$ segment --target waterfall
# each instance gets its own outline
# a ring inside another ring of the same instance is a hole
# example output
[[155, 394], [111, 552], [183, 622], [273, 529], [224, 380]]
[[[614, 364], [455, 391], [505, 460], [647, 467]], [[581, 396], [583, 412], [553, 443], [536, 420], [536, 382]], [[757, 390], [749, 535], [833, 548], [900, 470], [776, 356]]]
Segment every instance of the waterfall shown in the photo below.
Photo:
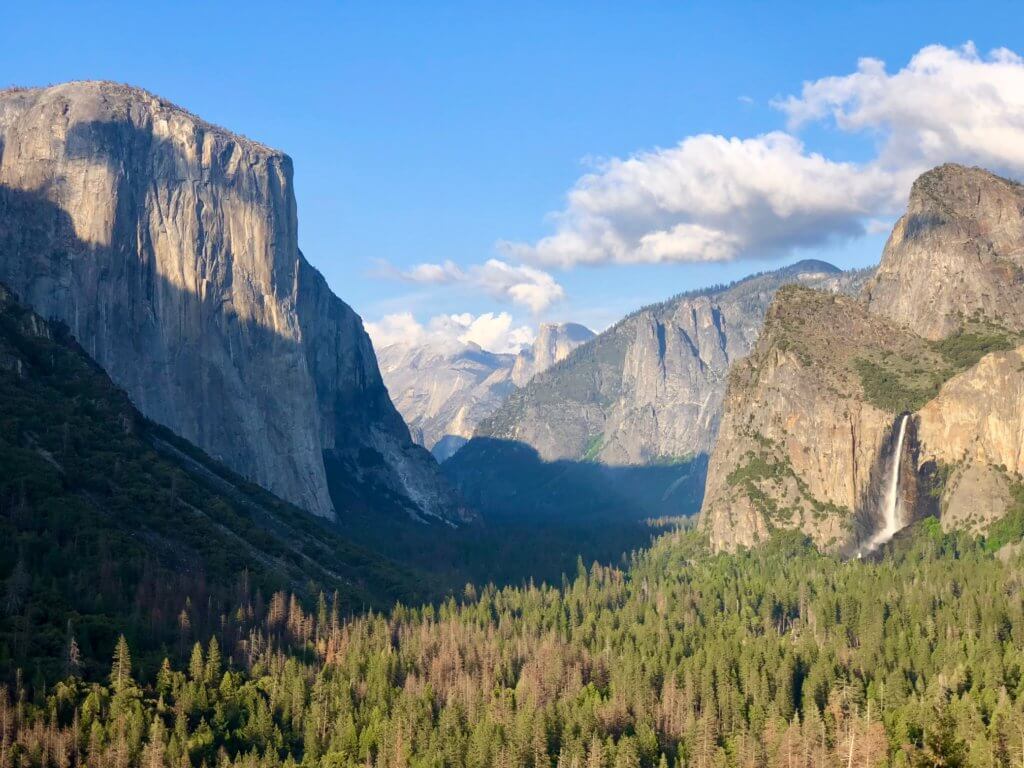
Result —
[[887, 478], [888, 483], [884, 494], [881, 500], [881, 517], [884, 524], [862, 548], [861, 552], [870, 552], [887, 542], [903, 527], [903, 523], [899, 493], [899, 484], [901, 463], [906, 427], [910, 414], [904, 414], [900, 422], [898, 435]]

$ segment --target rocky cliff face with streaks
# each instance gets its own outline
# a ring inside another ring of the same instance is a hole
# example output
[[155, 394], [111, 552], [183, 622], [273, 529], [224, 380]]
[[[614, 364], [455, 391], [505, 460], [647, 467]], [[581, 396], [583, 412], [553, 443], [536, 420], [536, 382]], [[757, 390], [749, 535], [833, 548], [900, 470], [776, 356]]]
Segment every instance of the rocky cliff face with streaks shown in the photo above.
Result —
[[778, 293], [767, 316], [764, 332], [753, 353], [736, 367], [731, 375], [721, 433], [710, 462], [703, 509], [703, 524], [717, 550], [756, 545], [777, 529], [799, 528], [825, 548], [840, 549], [865, 536], [875, 521], [866, 518], [863, 532], [858, 530], [855, 512], [864, 510], [870, 518], [885, 462], [881, 459], [898, 411], [873, 402], [864, 394], [857, 361], [878, 358], [892, 363], [907, 361], [907, 367], [936, 364], [936, 357], [923, 340], [870, 313], [857, 300], [807, 289], [787, 288]]
[[111, 83], [81, 82], [40, 89], [0, 91], [0, 277], [41, 315], [61, 320], [147, 417], [170, 428], [248, 478], [317, 515], [343, 518], [349, 509], [385, 506], [422, 518], [458, 519], [464, 514], [430, 456], [411, 440], [383, 385], [371, 345], [358, 316], [334, 294], [300, 252], [291, 160], [284, 154], [214, 126], [144, 91]]
[[729, 365], [747, 355], [757, 338], [771, 297], [780, 286], [790, 283], [807, 284], [838, 292], [857, 290], [868, 273], [844, 273], [824, 262], [804, 261], [781, 270], [751, 277], [729, 286], [694, 292], [636, 311], [510, 396], [506, 403], [476, 430], [480, 436], [524, 443], [536, 449], [543, 460], [592, 460], [611, 465], [638, 465], [679, 461], [710, 451], [717, 434]]
[[870, 311], [884, 316], [926, 338], [936, 340], [951, 335], [968, 319], [986, 319], [1011, 330], [1024, 330], [1024, 200], [1024, 186], [980, 169], [947, 164], [921, 175], [913, 185], [906, 213], [899, 219], [887, 243], [878, 270], [863, 292]]
[[534, 377], [567, 358], [573, 350], [594, 338], [596, 334], [588, 328], [577, 323], [542, 323], [533, 344], [516, 355], [511, 374], [512, 382], [518, 387], [523, 387]]

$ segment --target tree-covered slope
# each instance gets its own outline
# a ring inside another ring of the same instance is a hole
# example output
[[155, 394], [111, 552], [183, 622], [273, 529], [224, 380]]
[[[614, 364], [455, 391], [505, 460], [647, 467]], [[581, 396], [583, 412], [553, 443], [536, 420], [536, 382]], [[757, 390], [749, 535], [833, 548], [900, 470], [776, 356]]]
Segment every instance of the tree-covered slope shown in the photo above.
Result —
[[10, 678], [15, 667], [51, 679], [63, 669], [72, 637], [89, 673], [98, 657], [106, 658], [118, 633], [125, 632], [141, 652], [173, 651], [195, 634], [222, 627], [226, 611], [260, 611], [275, 590], [287, 590], [312, 600], [320, 592], [337, 595], [336, 609], [343, 612], [425, 594], [425, 584], [400, 567], [344, 540], [336, 529], [233, 474], [193, 446], [143, 418], [128, 399], [86, 355], [63, 327], [49, 324], [19, 304], [11, 293], [0, 285], [0, 578], [4, 579], [0, 645], [0, 677]]

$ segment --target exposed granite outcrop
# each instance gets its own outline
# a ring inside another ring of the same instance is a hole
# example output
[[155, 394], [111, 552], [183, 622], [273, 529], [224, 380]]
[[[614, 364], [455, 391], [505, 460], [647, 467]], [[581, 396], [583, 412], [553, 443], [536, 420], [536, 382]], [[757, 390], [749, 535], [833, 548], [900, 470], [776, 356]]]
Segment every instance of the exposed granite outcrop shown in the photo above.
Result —
[[868, 313], [862, 304], [852, 298], [789, 286], [779, 292], [768, 313], [764, 331], [753, 353], [735, 367], [730, 383], [720, 437], [711, 458], [701, 520], [715, 548], [729, 550], [759, 543], [774, 529], [800, 528], [825, 548], [839, 549], [849, 545], [858, 535], [854, 512], [868, 508], [877, 479], [878, 459], [891, 432], [895, 414], [866, 401], [854, 361], [874, 352], [910, 359], [929, 354], [923, 341]]
[[525, 386], [533, 377], [565, 359], [576, 348], [594, 338], [596, 334], [588, 328], [578, 323], [542, 323], [539, 328], [537, 336], [532, 345], [516, 354], [511, 373], [511, 381], [518, 387]]
[[332, 499], [332, 487], [365, 488], [369, 501], [384, 489], [412, 514], [456, 519], [463, 514], [429, 454], [413, 444], [386, 394], [371, 345], [358, 316], [329, 290], [323, 278], [300, 254], [291, 160], [284, 154], [214, 126], [144, 91], [111, 83], [79, 82], [46, 88], [0, 91], [0, 276], [40, 314], [66, 322], [85, 349], [131, 397], [144, 414], [190, 440], [243, 475], [316, 514], [343, 517], [350, 499]]
[[991, 320], [1011, 330], [1024, 330], [1024, 186], [979, 169], [947, 164], [923, 174], [913, 185], [906, 213], [898, 220], [887, 243], [878, 269], [863, 292], [871, 311], [881, 314], [929, 339], [939, 339], [953, 333], [965, 319], [975, 316]]
[[438, 461], [445, 461], [470, 438], [479, 422], [493, 413], [516, 387], [523, 386], [535, 375], [567, 357], [572, 350], [594, 337], [594, 333], [582, 325], [572, 323], [556, 324], [546, 323], [541, 325], [534, 343], [517, 354], [502, 354], [489, 352], [472, 343], [428, 343], [414, 346], [394, 344], [377, 351], [382, 375], [396, 406], [405, 419], [416, 442], [431, 449]]
[[881, 476], [894, 457], [893, 436], [903, 413], [912, 413], [900, 466], [898, 493], [905, 523], [922, 514], [939, 514], [944, 527], [980, 531], [1006, 513], [1014, 499], [1010, 488], [1024, 476], [1024, 347], [1019, 347], [1024, 321], [1024, 192], [1019, 185], [980, 170], [947, 165], [924, 174], [914, 185], [906, 215], [897, 223], [878, 270], [858, 301], [788, 288], [778, 294], [755, 352], [732, 372], [721, 434], [710, 463], [702, 520], [714, 547], [727, 550], [758, 543], [774, 529], [797, 528], [821, 545], [853, 553], [877, 526]]

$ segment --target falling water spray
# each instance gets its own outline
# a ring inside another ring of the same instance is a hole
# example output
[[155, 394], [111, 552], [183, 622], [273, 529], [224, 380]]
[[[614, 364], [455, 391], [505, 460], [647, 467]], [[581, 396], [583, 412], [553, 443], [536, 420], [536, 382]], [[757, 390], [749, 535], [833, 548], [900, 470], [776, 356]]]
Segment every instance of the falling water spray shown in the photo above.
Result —
[[899, 491], [900, 470], [907, 423], [909, 418], [909, 414], [904, 414], [901, 419], [895, 449], [892, 455], [890, 467], [887, 477], [887, 486], [881, 500], [881, 516], [883, 524], [881, 529], [862, 547], [861, 553], [871, 552], [890, 540], [904, 526]]

